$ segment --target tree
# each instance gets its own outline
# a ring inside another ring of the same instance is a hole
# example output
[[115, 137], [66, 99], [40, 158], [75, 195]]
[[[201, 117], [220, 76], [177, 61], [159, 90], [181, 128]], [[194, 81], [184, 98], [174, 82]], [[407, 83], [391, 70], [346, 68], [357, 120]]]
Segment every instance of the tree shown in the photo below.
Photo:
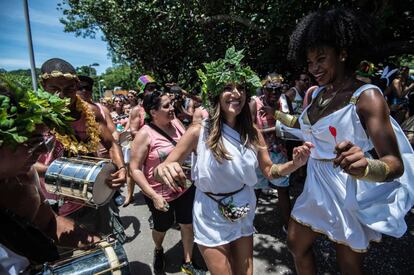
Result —
[[[30, 69], [21, 69], [9, 71], [3, 70], [5, 69], [0, 69], [0, 73], [5, 75], [12, 81], [18, 84], [26, 89], [31, 90], [32, 88], [32, 84], [31, 73]], [[40, 69], [36, 67], [36, 75], [40, 75]], [[40, 84], [38, 82], [38, 88]]]
[[108, 68], [105, 73], [101, 75], [100, 79], [104, 80], [102, 84], [103, 85], [111, 89], [115, 87], [121, 87], [124, 89], [137, 89], [137, 81], [140, 73], [131, 69], [131, 66], [127, 64], [123, 64], [112, 68]]
[[290, 69], [286, 59], [289, 36], [299, 19], [311, 11], [337, 4], [362, 10], [375, 18], [376, 28], [382, 37], [382, 57], [407, 53], [413, 53], [414, 21], [413, 13], [410, 9], [414, 4], [414, 0], [400, 1], [378, 0], [371, 1], [365, 0], [326, 0], [322, 1], [310, 0], [298, 0], [226, 1], [210, 0], [188, 1], [160, 0], [62, 0], [61, 8], [64, 16], [61, 20], [67, 32], [74, 32], [78, 35], [95, 37], [97, 29], [102, 30], [112, 52], [133, 65], [142, 67], [145, 72], [152, 74], [162, 82], [172, 81], [184, 83], [193, 83], [196, 79], [195, 69], [200, 68], [201, 64], [223, 56], [226, 49], [233, 44], [237, 49], [244, 48], [247, 62], [257, 71], [263, 75], [276, 69], [284, 72]]
[[95, 77], [97, 76], [97, 72], [95, 68], [92, 66], [99, 66], [99, 64], [95, 63], [94, 64], [88, 65], [84, 65], [76, 68], [76, 71], [78, 75], [82, 75], [86, 76]]

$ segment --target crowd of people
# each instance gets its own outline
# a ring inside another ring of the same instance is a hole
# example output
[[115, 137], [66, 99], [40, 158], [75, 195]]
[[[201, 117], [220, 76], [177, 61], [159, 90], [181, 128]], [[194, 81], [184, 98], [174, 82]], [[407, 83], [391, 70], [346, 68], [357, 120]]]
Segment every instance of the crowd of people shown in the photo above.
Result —
[[[202, 269], [193, 263], [192, 250], [195, 242], [211, 274], [253, 274], [253, 222], [258, 199], [277, 193], [282, 227], [298, 274], [316, 274], [317, 270], [312, 249], [313, 242], [319, 234], [326, 235], [335, 245], [339, 270], [346, 274], [363, 274], [363, 260], [372, 241], [380, 241], [383, 234], [401, 238], [407, 228], [404, 217], [414, 204], [414, 186], [408, 182], [414, 171], [414, 80], [407, 67], [375, 65], [364, 59], [373, 42], [368, 25], [348, 9], [332, 9], [310, 13], [299, 22], [291, 37], [288, 56], [300, 69], [289, 77], [280, 72], [270, 73], [261, 80], [250, 67], [242, 63], [243, 52], [230, 47], [224, 57], [208, 64], [197, 72], [202, 88], [188, 92], [175, 83], [159, 83], [148, 75], [141, 75], [134, 90], [95, 102], [92, 97], [94, 79], [78, 74], [70, 63], [58, 58], [49, 59], [41, 67], [40, 83], [44, 92], [23, 91], [6, 78], [1, 78], [0, 94], [1, 116], [0, 214], [7, 223], [0, 232], [0, 274], [4, 270], [12, 274], [34, 269], [36, 265], [59, 260], [68, 249], [87, 249], [103, 240], [124, 244], [127, 240], [119, 213], [119, 206], [127, 207], [134, 199], [134, 186], [138, 186], [151, 213], [150, 221], [154, 246], [154, 273], [166, 270], [163, 243], [167, 231], [178, 224], [183, 245], [182, 271], [188, 274], [205, 274]], [[80, 195], [73, 192], [73, 184], [59, 186], [68, 178], [64, 167], [85, 166], [92, 162], [101, 164], [105, 159], [114, 166], [102, 181], [111, 191], [104, 203], [89, 207]], [[58, 160], [64, 164], [56, 174], [61, 180], [51, 190], [51, 169]], [[289, 189], [291, 185], [303, 186], [303, 191], [292, 206]], [[127, 189], [125, 199], [118, 190], [126, 184]], [[44, 248], [40, 254], [33, 251], [38, 245]], [[26, 245], [21, 245], [20, 238], [24, 238]]]

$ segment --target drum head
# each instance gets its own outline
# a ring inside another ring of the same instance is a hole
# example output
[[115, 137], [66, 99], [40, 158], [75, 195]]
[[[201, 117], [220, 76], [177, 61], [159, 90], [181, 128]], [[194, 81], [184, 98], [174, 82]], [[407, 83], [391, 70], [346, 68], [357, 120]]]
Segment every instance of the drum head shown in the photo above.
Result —
[[130, 132], [122, 132], [121, 134], [120, 132], [119, 139], [119, 144], [122, 146], [120, 147], [125, 147], [129, 146], [131, 139], [132, 141], [132, 136]]
[[102, 164], [103, 166], [96, 178], [95, 182], [93, 186], [93, 201], [96, 205], [100, 206], [105, 204], [109, 202], [113, 195], [116, 190], [111, 188], [106, 184], [106, 180], [111, 176], [109, 175], [113, 173], [117, 170], [116, 169], [115, 165], [111, 162], [107, 162]]

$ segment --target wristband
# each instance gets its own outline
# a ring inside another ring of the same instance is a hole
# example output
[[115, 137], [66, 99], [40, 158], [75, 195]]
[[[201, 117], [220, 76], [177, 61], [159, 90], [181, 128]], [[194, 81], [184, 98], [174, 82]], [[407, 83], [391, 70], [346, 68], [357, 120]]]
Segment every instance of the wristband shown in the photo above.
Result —
[[282, 177], [281, 173], [280, 175], [279, 165], [277, 164], [273, 164], [271, 167], [270, 172], [270, 176], [271, 174], [272, 179], [276, 179]]
[[275, 111], [274, 119], [279, 121], [283, 124], [291, 128], [293, 128], [296, 123], [298, 118], [295, 116], [279, 111]]
[[380, 160], [372, 159], [367, 159], [368, 164], [362, 176], [354, 176], [354, 178], [367, 181], [376, 182], [384, 182], [387, 178], [390, 171], [389, 165]]

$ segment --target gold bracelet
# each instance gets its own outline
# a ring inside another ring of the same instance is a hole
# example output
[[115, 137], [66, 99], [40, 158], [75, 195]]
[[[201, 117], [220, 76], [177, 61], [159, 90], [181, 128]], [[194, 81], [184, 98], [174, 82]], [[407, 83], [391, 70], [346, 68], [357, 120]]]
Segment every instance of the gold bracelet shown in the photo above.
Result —
[[280, 175], [279, 165], [277, 164], [272, 164], [270, 171], [270, 177], [271, 175], [272, 179], [276, 179], [282, 177], [281, 173]]
[[384, 182], [387, 178], [390, 172], [390, 168], [389, 168], [388, 164], [380, 160], [374, 159], [367, 159], [368, 164], [364, 172], [364, 175], [357, 177], [353, 177], [359, 179], [366, 181], [377, 182]]
[[284, 125], [293, 128], [296, 123], [298, 119], [298, 117], [293, 115], [288, 114], [277, 110], [276, 112], [275, 110], [275, 114], [274, 116], [275, 120], [279, 120]]

